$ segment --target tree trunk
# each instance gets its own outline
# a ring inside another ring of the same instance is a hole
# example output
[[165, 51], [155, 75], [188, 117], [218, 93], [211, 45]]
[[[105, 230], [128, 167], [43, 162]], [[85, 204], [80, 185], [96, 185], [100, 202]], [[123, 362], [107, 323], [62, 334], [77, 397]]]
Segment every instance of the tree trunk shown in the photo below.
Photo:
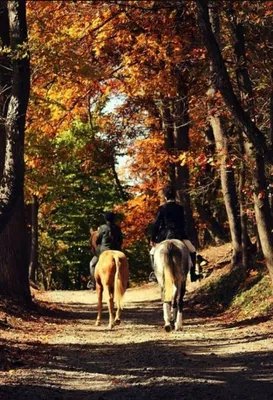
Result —
[[221, 226], [212, 214], [210, 209], [197, 201], [196, 204], [197, 211], [200, 216], [201, 220], [205, 223], [208, 231], [210, 235], [213, 239], [216, 245], [220, 245], [228, 241], [229, 240], [228, 236], [224, 233], [221, 227]]
[[[240, 100], [248, 114], [254, 117], [253, 92], [251, 82], [248, 74], [243, 27], [242, 23], [237, 23], [235, 11], [231, 2], [230, 1], [229, 8], [230, 25], [234, 40], [234, 49], [236, 60], [236, 78], [240, 96]], [[239, 194], [240, 212], [242, 236], [242, 263], [245, 269], [249, 267], [248, 264], [250, 259], [248, 256], [248, 249], [250, 240], [247, 233], [247, 222], [244, 190], [245, 186], [246, 172], [246, 166], [244, 160], [245, 152], [245, 148], [251, 146], [246, 136], [240, 131], [239, 134], [239, 140], [241, 152], [241, 158], [239, 176]]]
[[37, 196], [33, 196], [33, 201], [31, 205], [31, 241], [30, 256], [29, 273], [29, 277], [31, 281], [35, 283], [37, 282], [38, 262], [38, 200]]
[[253, 118], [251, 118], [248, 112], [244, 111], [239, 99], [235, 95], [223, 58], [215, 37], [212, 31], [209, 19], [207, 0], [196, 0], [198, 8], [200, 29], [206, 46], [213, 64], [214, 71], [217, 78], [217, 85], [224, 99], [232, 114], [248, 138], [251, 145], [247, 148], [249, 158], [255, 165], [253, 173], [254, 199], [254, 203], [255, 213], [258, 231], [260, 237], [261, 245], [267, 267], [269, 272], [273, 284], [273, 250], [272, 227], [272, 220], [268, 200], [264, 166], [264, 159], [269, 153], [266, 144], [265, 138], [263, 134], [256, 125]]
[[[162, 128], [164, 132], [164, 145], [167, 152], [170, 153], [172, 152], [175, 146], [174, 141], [174, 136], [173, 131], [174, 129], [173, 122], [170, 109], [170, 101], [166, 100], [165, 100], [161, 102], [160, 109], [160, 113], [162, 121]], [[173, 187], [175, 187], [175, 167], [174, 163], [169, 163], [168, 169], [168, 173], [169, 179]]]
[[[189, 120], [188, 91], [178, 66], [174, 67], [174, 68], [173, 74], [176, 79], [176, 90], [178, 97], [174, 99], [173, 110], [174, 132], [173, 130], [175, 150], [186, 152], [189, 151], [190, 144], [189, 133]], [[176, 166], [176, 189], [178, 198], [183, 205], [185, 210], [185, 215], [186, 231], [188, 234], [190, 239], [197, 248], [198, 246], [198, 237], [194, 222], [191, 202], [190, 197], [190, 179], [189, 168], [187, 164], [181, 165], [179, 162]]]
[[[28, 266], [26, 226], [24, 214], [24, 140], [25, 118], [29, 95], [29, 81], [30, 77], [29, 66], [29, 57], [26, 47], [24, 56], [18, 56], [18, 48], [24, 48], [27, 43], [27, 34], [25, 1], [9, 1], [1, 2], [0, 24], [4, 29], [0, 29], [2, 45], [11, 46], [11, 55], [2, 56], [4, 63], [0, 65], [0, 82], [2, 86], [5, 81], [5, 86], [0, 88], [1, 98], [0, 96], [1, 117], [4, 122], [1, 126], [1, 144], [2, 148], [0, 164], [2, 168], [1, 174], [0, 191], [0, 288], [0, 294], [21, 297], [27, 301], [31, 299], [28, 280]], [[9, 76], [4, 67], [7, 63], [9, 67]], [[9, 37], [6, 36], [5, 28], [9, 32]]]
[[[209, 112], [209, 119], [215, 139], [216, 150], [220, 158], [220, 176], [223, 195], [226, 210], [228, 219], [233, 249], [233, 254], [231, 262], [234, 266], [241, 262], [242, 257], [241, 238], [241, 228], [239, 214], [239, 206], [236, 188], [234, 172], [231, 166], [228, 166], [229, 156], [228, 139], [226, 134], [224, 134], [222, 123], [217, 111], [213, 111], [216, 107], [214, 103], [214, 97], [218, 88], [212, 83], [208, 92], [210, 101]], [[211, 2], [211, 6], [209, 12], [211, 26], [220, 48], [220, 38], [219, 17], [217, 11], [217, 9], [214, 2]]]
[[204, 43], [207, 49], [213, 66], [215, 85], [221, 93], [226, 104], [234, 118], [245, 133], [259, 155], [262, 156], [268, 155], [268, 151], [264, 135], [258, 128], [255, 123], [245, 111], [242, 106], [233, 89], [232, 83], [224, 62], [221, 51], [219, 47], [211, 26], [209, 17], [208, 4], [208, 0], [196, 0], [198, 12], [199, 27], [203, 38]]

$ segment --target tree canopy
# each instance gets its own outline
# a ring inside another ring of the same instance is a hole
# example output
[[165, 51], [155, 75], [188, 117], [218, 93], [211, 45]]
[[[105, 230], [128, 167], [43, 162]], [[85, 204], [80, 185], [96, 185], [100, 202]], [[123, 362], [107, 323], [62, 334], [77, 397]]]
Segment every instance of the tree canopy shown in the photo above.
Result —
[[248, 266], [247, 254], [253, 250], [253, 242], [260, 244], [264, 259], [273, 280], [272, 195], [273, 176], [272, 163], [273, 133], [272, 48], [272, 32], [273, 2], [225, 1], [204, 0], [84, 1], [26, 1], [31, 61], [31, 88], [26, 125], [25, 154], [26, 171], [25, 182], [25, 199], [30, 204], [35, 195], [38, 199], [40, 266], [49, 281], [53, 269], [58, 287], [65, 278], [56, 278], [56, 273], [67, 274], [65, 287], [82, 287], [88, 274], [89, 247], [89, 228], [99, 226], [104, 210], [112, 209], [119, 213], [121, 226], [125, 237], [124, 245], [137, 272], [138, 253], [145, 272], [148, 268], [149, 227], [162, 200], [161, 190], [168, 181], [172, 184], [185, 208], [188, 235], [197, 247], [232, 240], [233, 263]]

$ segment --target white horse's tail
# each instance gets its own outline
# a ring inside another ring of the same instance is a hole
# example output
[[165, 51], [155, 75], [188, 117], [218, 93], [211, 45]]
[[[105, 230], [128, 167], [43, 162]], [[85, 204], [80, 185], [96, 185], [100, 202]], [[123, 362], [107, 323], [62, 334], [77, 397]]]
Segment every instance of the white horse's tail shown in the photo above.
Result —
[[[123, 309], [123, 302], [122, 302], [124, 294], [126, 290], [127, 289], [125, 280], [121, 273], [124, 271], [121, 271], [122, 266], [120, 256], [116, 253], [114, 253], [113, 256], [116, 265], [116, 269], [114, 285], [114, 297], [117, 308]], [[127, 260], [123, 259], [122, 261], [127, 263]]]
[[163, 291], [163, 301], [168, 302], [172, 301], [174, 294], [175, 290], [174, 285], [176, 288], [183, 279], [183, 275], [181, 267], [182, 263], [182, 255], [180, 249], [175, 246], [172, 242], [169, 242], [164, 250], [163, 255], [163, 280], [164, 284]]

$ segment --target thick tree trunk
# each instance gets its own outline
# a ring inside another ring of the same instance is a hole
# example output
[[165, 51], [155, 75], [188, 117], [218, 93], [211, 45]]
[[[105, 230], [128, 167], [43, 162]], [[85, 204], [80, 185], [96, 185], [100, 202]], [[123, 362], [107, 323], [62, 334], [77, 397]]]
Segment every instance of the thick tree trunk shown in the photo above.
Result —
[[[181, 90], [177, 90], [181, 97], [175, 99], [162, 101], [160, 107], [160, 113], [162, 120], [162, 128], [164, 132], [164, 143], [166, 151], [170, 154], [175, 153], [178, 151], [187, 151], [189, 148], [189, 124], [188, 107], [186, 101], [185, 89], [183, 87], [183, 96]], [[196, 247], [198, 244], [198, 238], [193, 219], [189, 191], [189, 171], [187, 165], [182, 166], [174, 163], [170, 163], [168, 173], [169, 180], [171, 184], [176, 190], [177, 198], [183, 205], [185, 210], [185, 215], [186, 231]], [[178, 88], [181, 84], [178, 80], [182, 78], [176, 77]]]
[[[177, 86], [177, 92], [179, 97], [175, 100], [173, 112], [174, 116], [174, 137], [175, 147], [177, 150], [186, 152], [189, 151], [190, 144], [189, 133], [189, 121], [188, 92], [185, 84], [182, 80], [181, 72], [177, 69], [175, 69], [174, 74], [176, 76]], [[178, 198], [184, 206], [185, 210], [185, 214], [186, 230], [189, 236], [189, 237], [196, 247], [198, 247], [198, 237], [194, 222], [191, 202], [190, 197], [190, 179], [189, 168], [187, 164], [183, 165], [179, 163], [176, 168], [176, 186]]]
[[13, 208], [13, 213], [8, 223], [5, 227], [1, 234], [0, 239], [0, 295], [5, 296], [15, 296], [26, 300], [30, 300], [30, 296], [28, 276], [28, 265], [27, 260], [28, 260], [27, 237], [24, 216], [24, 207], [23, 198], [21, 195], [17, 202]]
[[[262, 249], [273, 282], [273, 237], [272, 232], [273, 224], [270, 211], [270, 207], [267, 194], [267, 184], [265, 174], [264, 158], [259, 156], [254, 152], [250, 143], [246, 139], [246, 144], [247, 154], [256, 166], [253, 175], [254, 197], [254, 205], [256, 221]], [[251, 82], [248, 71], [245, 46], [244, 29], [242, 23], [237, 23], [236, 14], [232, 3], [230, 2], [229, 12], [232, 30], [235, 40], [235, 52], [237, 63], [236, 73], [238, 86], [240, 94], [240, 98], [245, 108], [248, 115], [255, 121], [253, 98], [253, 92]]]
[[[164, 132], [164, 145], [167, 152], [170, 153], [174, 150], [175, 146], [174, 139], [174, 133], [173, 135], [174, 127], [170, 109], [170, 101], [165, 100], [161, 102], [160, 113], [162, 121], [162, 128]], [[168, 173], [169, 179], [173, 187], [177, 186], [176, 185], [175, 182], [176, 176], [175, 171], [175, 167], [174, 163], [170, 163], [168, 167]]]
[[256, 161], [256, 166], [253, 172], [254, 198], [254, 205], [255, 215], [257, 226], [261, 247], [265, 260], [265, 262], [270, 274], [272, 282], [273, 284], [273, 227], [272, 220], [269, 203], [267, 195], [267, 185], [265, 177], [265, 170], [264, 159], [260, 157], [253, 153], [251, 145], [248, 148], [248, 154], [250, 158]]
[[[242, 257], [241, 238], [241, 228], [240, 221], [239, 206], [236, 188], [234, 172], [231, 166], [228, 166], [229, 156], [228, 139], [226, 134], [224, 134], [221, 118], [216, 112], [212, 112], [211, 109], [215, 109], [214, 98], [217, 88], [212, 82], [209, 92], [208, 90], [210, 103], [209, 112], [209, 119], [213, 133], [215, 142], [216, 150], [220, 158], [220, 176], [223, 196], [228, 219], [233, 249], [233, 254], [231, 262], [234, 266], [241, 262]], [[211, 5], [209, 13], [212, 30], [217, 40], [219, 46], [220, 48], [220, 42], [219, 35], [220, 37], [219, 18], [215, 2], [211, 2]]]
[[2, 170], [0, 186], [0, 284], [0, 294], [22, 297], [26, 300], [31, 300], [28, 281], [28, 267], [26, 226], [24, 214], [24, 138], [25, 118], [29, 94], [29, 59], [26, 47], [24, 56], [18, 56], [18, 48], [23, 48], [27, 43], [26, 14], [25, 1], [9, 1], [1, 2], [0, 25], [8, 28], [9, 36], [8, 40], [4, 30], [0, 30], [2, 44], [11, 47], [11, 57], [7, 54], [4, 65], [9, 63], [10, 71], [8, 78], [6, 69], [0, 66], [0, 81], [2, 86], [4, 80], [6, 86], [0, 88], [1, 96], [0, 101], [1, 111], [1, 117], [4, 122], [1, 126], [1, 141], [5, 151], [0, 153]]
[[239, 206], [236, 189], [234, 173], [232, 168], [227, 165], [229, 154], [227, 143], [227, 140], [224, 135], [219, 117], [211, 117], [210, 122], [213, 130], [218, 154], [221, 155], [220, 170], [220, 176], [223, 196], [228, 219], [233, 249], [232, 265], [235, 265], [240, 262], [242, 257], [241, 238], [241, 228], [239, 214]]
[[29, 273], [29, 277], [31, 281], [35, 283], [37, 282], [38, 262], [38, 209], [39, 205], [38, 204], [38, 200], [37, 196], [33, 196], [33, 201], [31, 205], [31, 241], [30, 256]]
[[[234, 40], [234, 50], [236, 58], [236, 74], [237, 84], [240, 95], [240, 100], [248, 114], [254, 117], [253, 93], [250, 79], [248, 73], [246, 55], [243, 27], [242, 23], [237, 23], [235, 11], [231, 2], [229, 3], [229, 13], [231, 29]], [[241, 153], [241, 159], [239, 175], [239, 194], [240, 212], [242, 235], [242, 262], [245, 269], [249, 267], [248, 264], [250, 259], [248, 256], [249, 238], [247, 232], [247, 222], [244, 190], [245, 186], [246, 172], [246, 166], [244, 160], [245, 148], [251, 146], [246, 136], [240, 131], [239, 134], [239, 138]]]

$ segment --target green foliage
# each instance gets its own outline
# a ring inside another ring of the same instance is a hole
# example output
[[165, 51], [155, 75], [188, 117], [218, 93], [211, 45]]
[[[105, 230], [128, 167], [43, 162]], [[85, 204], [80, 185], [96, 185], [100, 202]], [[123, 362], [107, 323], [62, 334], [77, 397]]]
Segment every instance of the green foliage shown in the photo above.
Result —
[[261, 273], [257, 274], [256, 279], [252, 279], [251, 282], [247, 281], [248, 283], [243, 290], [239, 292], [232, 302], [231, 307], [231, 311], [236, 312], [237, 316], [241, 318], [254, 318], [257, 316], [261, 316], [273, 312], [273, 307], [271, 298], [272, 294], [272, 288], [269, 276], [268, 275], [264, 276]]
[[72, 130], [64, 132], [51, 142], [51, 149], [56, 155], [55, 162], [51, 165], [47, 175], [40, 178], [48, 185], [40, 200], [39, 221], [40, 240], [39, 261], [46, 272], [48, 283], [51, 288], [64, 289], [78, 289], [86, 287], [89, 271], [89, 263], [92, 256], [89, 244], [90, 228], [96, 229], [103, 221], [103, 212], [122, 201], [116, 187], [110, 166], [102, 161], [98, 166], [90, 171], [84, 167], [85, 161], [95, 152], [101, 150], [97, 148], [87, 149], [92, 133], [89, 127], [83, 124], [77, 123]]
[[207, 308], [209, 308], [210, 312], [214, 312], [216, 313], [225, 309], [229, 307], [241, 284], [244, 280], [245, 276], [243, 269], [240, 267], [236, 267], [221, 275], [216, 279], [209, 282], [205, 285], [202, 288], [198, 293], [197, 298], [202, 295], [205, 299], [205, 303]]
[[133, 243], [130, 247], [126, 249], [126, 254], [128, 258], [129, 262], [130, 272], [130, 282], [139, 283], [143, 282], [148, 280], [149, 275], [152, 271], [149, 255], [149, 250], [146, 242], [138, 241]]

